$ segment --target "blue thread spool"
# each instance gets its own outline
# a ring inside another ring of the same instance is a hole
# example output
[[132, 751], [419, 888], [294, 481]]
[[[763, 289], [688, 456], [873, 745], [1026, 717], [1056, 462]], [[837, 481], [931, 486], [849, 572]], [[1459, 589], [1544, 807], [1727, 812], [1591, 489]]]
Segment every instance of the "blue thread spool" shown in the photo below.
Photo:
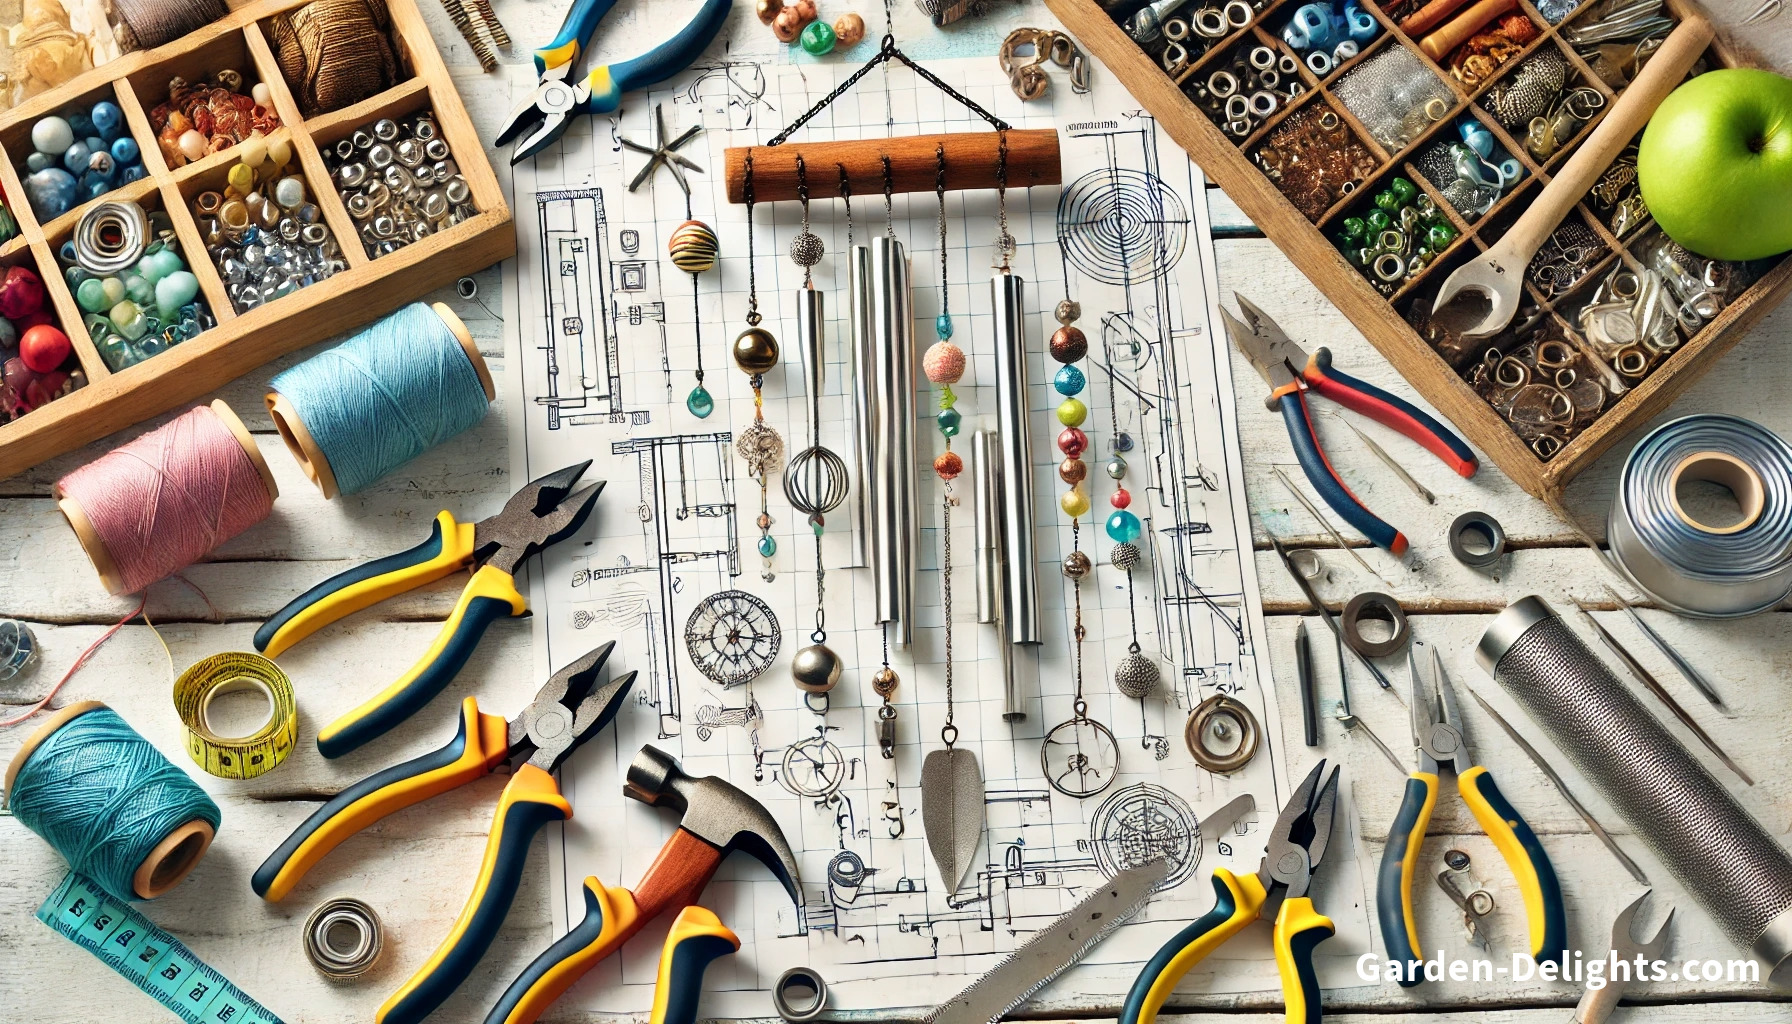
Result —
[[208, 795], [189, 777], [104, 703], [86, 700], [59, 710], [25, 740], [4, 777], [7, 803], [14, 816], [42, 837], [81, 873], [121, 900], [152, 899], [172, 889], [199, 863], [213, 839], [222, 814]]
[[345, 342], [276, 376], [266, 397], [269, 412], [288, 449], [327, 499], [356, 493], [419, 454], [480, 422], [496, 392], [492, 377], [464, 323], [445, 305], [413, 303], [377, 322]]

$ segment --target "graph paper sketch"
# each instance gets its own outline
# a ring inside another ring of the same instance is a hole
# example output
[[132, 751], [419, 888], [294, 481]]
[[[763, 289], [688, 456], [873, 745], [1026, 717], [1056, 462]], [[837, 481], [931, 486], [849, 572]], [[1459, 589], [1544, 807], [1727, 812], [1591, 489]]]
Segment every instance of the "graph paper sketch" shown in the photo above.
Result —
[[[776, 552], [761, 575], [759, 489], [728, 442], [754, 421], [754, 394], [727, 354], [746, 317], [749, 245], [745, 208], [726, 203], [721, 174], [726, 147], [763, 143], [854, 71], [853, 64], [736, 59], [696, 67], [514, 169], [515, 209], [580, 195], [600, 227], [586, 287], [621, 344], [590, 334], [591, 363], [548, 365], [556, 316], [543, 281], [559, 272], [545, 219], [518, 217], [519, 255], [507, 284], [517, 474], [588, 457], [609, 485], [582, 542], [550, 550], [532, 580], [538, 669], [546, 672], [605, 634], [617, 639], [612, 671], [640, 671], [636, 703], [563, 771], [575, 816], [551, 839], [562, 929], [583, 914], [577, 890], [584, 877], [633, 886], [676, 821], [622, 796], [621, 775], [644, 742], [678, 755], [689, 773], [722, 775], [768, 807], [797, 851], [802, 880], [799, 904], [751, 857], [730, 857], [702, 898], [744, 941], [706, 975], [705, 1016], [769, 1016], [768, 985], [789, 966], [814, 966], [829, 982], [834, 1010], [930, 1004], [982, 973], [1120, 869], [1159, 855], [1171, 861], [1170, 879], [1144, 911], [1040, 997], [1039, 1006], [1117, 1006], [1145, 959], [1176, 930], [1212, 907], [1211, 868], [1256, 871], [1266, 829], [1289, 790], [1250, 545], [1225, 337], [1213, 334], [1213, 255], [1201, 173], [1122, 89], [1097, 72], [1091, 92], [1021, 105], [993, 59], [930, 59], [928, 70], [1017, 128], [1057, 128], [1062, 142], [1064, 186], [1009, 192], [1014, 271], [1024, 277], [1043, 643], [1017, 650], [1015, 667], [1030, 695], [1023, 721], [1004, 721], [1004, 677], [995, 630], [976, 623], [969, 486], [952, 520], [956, 726], [984, 770], [986, 836], [960, 886], [948, 891], [928, 855], [920, 810], [920, 766], [945, 721], [941, 484], [928, 467], [942, 450], [932, 388], [916, 373], [917, 473], [922, 513], [914, 645], [893, 650], [897, 742], [884, 757], [870, 678], [885, 658], [868, 568], [854, 568], [850, 515], [829, 515], [821, 538], [828, 642], [847, 665], [839, 686], [818, 705], [791, 683], [791, 653], [806, 644], [816, 616], [816, 539], [773, 480], [766, 509]], [[1091, 473], [1096, 518], [1081, 525], [1080, 546], [1097, 564], [1082, 586], [1084, 696], [1120, 748], [1113, 781], [1084, 800], [1054, 790], [1041, 765], [1041, 742], [1074, 704], [1073, 591], [1059, 568], [1074, 539], [1058, 504], [1054, 364], [1045, 353], [1054, 306], [1066, 297], [1082, 304], [1092, 465], [1124, 444], [1145, 561], [1131, 575], [1111, 566], [1100, 520], [1113, 482]], [[845, 326], [847, 241], [893, 230], [913, 263], [913, 310], [923, 349], [942, 304], [937, 199], [924, 194], [815, 201], [809, 219], [828, 250], [813, 274], [828, 316], [820, 443], [846, 454], [852, 390]], [[994, 192], [946, 194], [948, 306], [969, 367], [957, 391], [963, 455], [976, 428], [996, 425], [990, 279], [998, 225]], [[786, 254], [802, 215], [796, 202], [758, 205], [751, 245], [763, 325], [786, 342], [782, 362], [764, 378], [764, 417], [794, 450], [805, 446], [807, 398], [794, 334], [799, 269]], [[988, 129], [986, 125], [902, 66], [872, 73], [802, 129], [798, 142]], [[1317, 957], [1326, 984], [1352, 985], [1351, 961], [1372, 948], [1359, 855], [1350, 841], [1335, 845], [1316, 881], [1316, 899], [1339, 928]], [[1200, 769], [1182, 737], [1189, 711], [1217, 693], [1239, 700], [1265, 727], [1259, 756], [1229, 776]], [[642, 1012], [650, 1003], [664, 921], [592, 971], [565, 997], [588, 1012]], [[1278, 987], [1267, 927], [1249, 929], [1185, 982], [1190, 991], [1261, 991]], [[680, 150], [701, 166], [688, 199], [668, 173], [627, 191], [645, 158], [614, 143], [615, 136], [650, 137], [656, 104], [673, 136], [700, 124], [703, 132]], [[667, 238], [689, 217], [706, 222], [720, 238], [720, 263], [693, 282], [666, 257]], [[1112, 681], [1135, 632], [1164, 684], [1144, 701], [1120, 695]], [[1203, 819], [1240, 795], [1254, 795], [1258, 813], [1214, 829]], [[639, 289], [623, 292], [596, 265], [640, 264]], [[684, 403], [700, 368], [715, 411], [700, 419]], [[1355, 835], [1344, 810], [1338, 835]]]

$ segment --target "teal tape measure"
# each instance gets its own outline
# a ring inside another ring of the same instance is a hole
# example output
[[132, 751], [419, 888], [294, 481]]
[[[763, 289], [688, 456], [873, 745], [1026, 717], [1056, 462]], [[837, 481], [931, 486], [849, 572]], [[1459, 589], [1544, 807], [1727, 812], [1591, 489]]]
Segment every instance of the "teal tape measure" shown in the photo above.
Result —
[[237, 988], [227, 978], [202, 961], [183, 944], [128, 905], [109, 897], [97, 884], [72, 870], [37, 911], [36, 918], [94, 955], [189, 1024], [283, 1024], [277, 1016]]

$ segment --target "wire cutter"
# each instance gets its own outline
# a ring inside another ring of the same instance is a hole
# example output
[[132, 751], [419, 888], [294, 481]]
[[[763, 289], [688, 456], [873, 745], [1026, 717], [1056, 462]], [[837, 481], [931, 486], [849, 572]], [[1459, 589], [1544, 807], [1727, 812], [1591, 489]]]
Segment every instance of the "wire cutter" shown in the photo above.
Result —
[[522, 138], [511, 158], [512, 165], [541, 151], [559, 138], [575, 114], [604, 114], [619, 110], [623, 94], [664, 81], [691, 65], [717, 36], [732, 7], [731, 0], [704, 0], [695, 17], [666, 41], [646, 53], [620, 63], [600, 65], [575, 82], [567, 81], [576, 62], [604, 16], [615, 6], [616, 0], [575, 0], [556, 36], [547, 46], [533, 51], [539, 81], [532, 95], [513, 111], [494, 141], [500, 147]]
[[1309, 390], [1395, 430], [1429, 450], [1462, 477], [1472, 477], [1478, 468], [1478, 459], [1466, 442], [1435, 418], [1405, 400], [1334, 369], [1328, 348], [1321, 347], [1309, 355], [1260, 309], [1243, 296], [1234, 294], [1244, 321], [1220, 309], [1228, 335], [1272, 389], [1264, 402], [1271, 412], [1280, 411], [1302, 470], [1328, 506], [1377, 546], [1401, 556], [1409, 544], [1404, 534], [1369, 511], [1342, 481], [1319, 442], [1306, 397]]
[[[1505, 798], [1486, 768], [1477, 763], [1462, 731], [1463, 718], [1435, 645], [1432, 649], [1433, 678], [1429, 686], [1423, 682], [1412, 650], [1407, 650], [1412, 692], [1409, 704], [1418, 768], [1409, 778], [1380, 863], [1377, 878], [1377, 915], [1390, 960], [1406, 965], [1423, 960], [1412, 903], [1412, 890], [1420, 853], [1438, 793], [1440, 768], [1448, 764], [1456, 774], [1458, 791], [1475, 818], [1493, 842], [1516, 879], [1526, 909], [1532, 958], [1539, 961], [1556, 958], [1566, 950], [1565, 912], [1561, 888], [1550, 861], [1530, 826]], [[1408, 969], [1397, 980], [1402, 987], [1413, 987], [1424, 980], [1422, 971]]]
[[273, 658], [324, 626], [394, 596], [445, 577], [464, 568], [476, 567], [444, 626], [426, 653], [409, 671], [372, 698], [320, 730], [316, 744], [326, 758], [340, 757], [386, 732], [431, 701], [462, 670], [491, 621], [527, 612], [527, 600], [516, 587], [515, 573], [523, 561], [580, 530], [605, 484], [601, 480], [575, 492], [573, 487], [590, 464], [589, 460], [541, 477], [515, 492], [498, 514], [475, 523], [460, 523], [446, 510], [437, 515], [430, 538], [414, 548], [362, 564], [323, 581], [289, 603], [255, 632], [254, 647]]
[[1281, 811], [1272, 830], [1258, 873], [1239, 876], [1223, 866], [1214, 868], [1212, 883], [1217, 898], [1213, 909], [1177, 933], [1149, 960], [1129, 991], [1118, 1018], [1118, 1024], [1154, 1024], [1159, 1011], [1188, 971], [1259, 916], [1273, 919], [1273, 940], [1285, 1003], [1286, 1020], [1292, 1024], [1321, 1021], [1321, 992], [1311, 957], [1316, 946], [1336, 932], [1332, 921], [1318, 912], [1306, 892], [1325, 852], [1333, 826], [1339, 770], [1335, 766], [1321, 787], [1320, 780], [1327, 763], [1323, 758], [1311, 771]]

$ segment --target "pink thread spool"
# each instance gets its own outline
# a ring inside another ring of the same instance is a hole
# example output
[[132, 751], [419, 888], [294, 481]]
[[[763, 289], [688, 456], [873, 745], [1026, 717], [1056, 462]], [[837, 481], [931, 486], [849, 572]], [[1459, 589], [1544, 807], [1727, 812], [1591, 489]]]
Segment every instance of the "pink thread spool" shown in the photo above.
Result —
[[248, 430], [222, 400], [196, 408], [67, 475], [56, 483], [54, 495], [108, 592], [116, 596], [136, 592], [204, 558], [228, 540], [269, 516], [278, 491], [270, 471]]

